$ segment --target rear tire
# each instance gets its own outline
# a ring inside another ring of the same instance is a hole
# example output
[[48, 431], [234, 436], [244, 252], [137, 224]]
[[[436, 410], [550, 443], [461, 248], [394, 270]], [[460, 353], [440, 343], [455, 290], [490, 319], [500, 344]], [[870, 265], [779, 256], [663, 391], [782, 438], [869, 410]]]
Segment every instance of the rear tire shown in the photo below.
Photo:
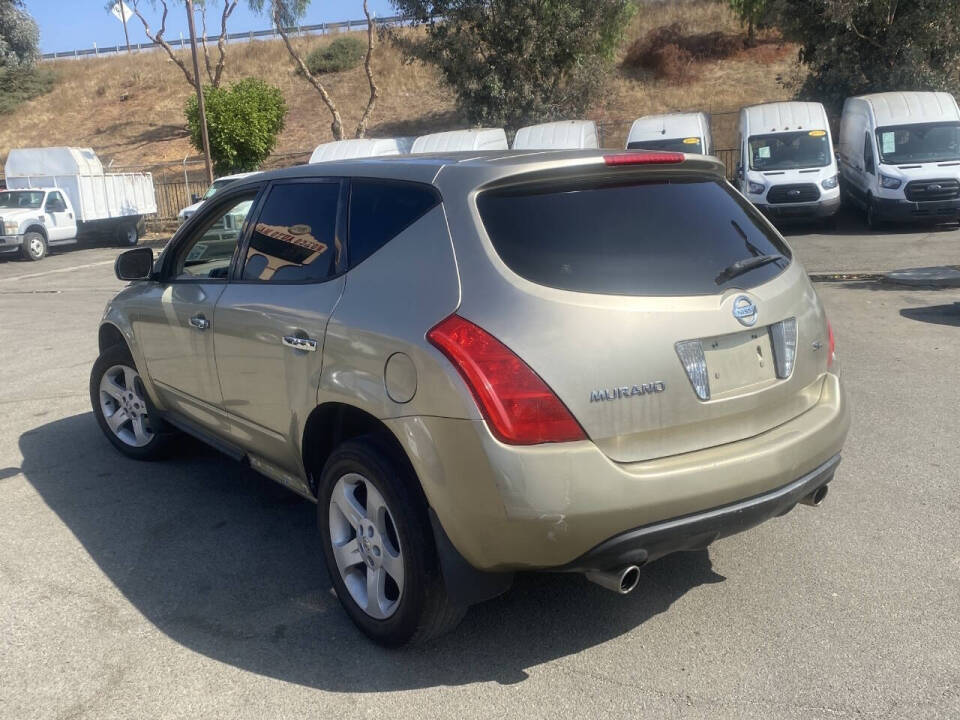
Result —
[[134, 362], [125, 345], [114, 345], [104, 350], [95, 362], [91, 372], [89, 388], [94, 416], [103, 433], [115, 448], [128, 457], [139, 460], [152, 460], [162, 457], [174, 432], [158, 415], [147, 394]]
[[[437, 557], [425, 502], [414, 490], [416, 481], [406, 463], [380, 437], [369, 435], [342, 443], [332, 454], [323, 469], [318, 490], [318, 523], [323, 551], [332, 584], [345, 610], [360, 630], [376, 643], [391, 647], [430, 640], [456, 627], [467, 609], [453, 603], [447, 594]], [[376, 588], [377, 595], [372, 599], [366, 588]]]
[[47, 255], [48, 249], [47, 241], [41, 233], [37, 232], [25, 232], [21, 248], [21, 254], [24, 259], [32, 261], [38, 261], [42, 259]]
[[139, 238], [139, 231], [136, 223], [127, 225], [122, 225], [117, 228], [116, 235], [116, 242], [118, 246], [125, 247], [132, 247], [137, 245]]

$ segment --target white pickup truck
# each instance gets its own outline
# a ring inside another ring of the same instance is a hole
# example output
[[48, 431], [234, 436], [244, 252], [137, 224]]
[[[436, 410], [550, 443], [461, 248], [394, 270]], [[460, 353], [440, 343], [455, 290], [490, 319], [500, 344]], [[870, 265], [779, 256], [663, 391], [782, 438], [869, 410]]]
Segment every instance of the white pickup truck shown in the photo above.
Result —
[[7, 189], [0, 193], [0, 254], [19, 252], [27, 260], [41, 260], [52, 247], [74, 244], [85, 238], [105, 238], [125, 246], [137, 245], [142, 218], [157, 211], [153, 182], [150, 173], [105, 173], [99, 160], [90, 148], [51, 148], [14, 149], [9, 152], [5, 168]]

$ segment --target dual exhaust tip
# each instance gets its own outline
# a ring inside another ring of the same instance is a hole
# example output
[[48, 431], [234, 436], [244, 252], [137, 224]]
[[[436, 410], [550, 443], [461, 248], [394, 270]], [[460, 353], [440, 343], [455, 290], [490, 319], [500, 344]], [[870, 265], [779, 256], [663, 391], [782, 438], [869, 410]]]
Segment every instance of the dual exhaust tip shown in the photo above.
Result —
[[[606, 571], [592, 570], [584, 573], [585, 577], [592, 582], [618, 594], [625, 595], [633, 591], [638, 585], [640, 578], [640, 568], [636, 565], [628, 565], [618, 569]], [[828, 485], [823, 485], [799, 500], [799, 503], [814, 507], [821, 506], [828, 493]]]

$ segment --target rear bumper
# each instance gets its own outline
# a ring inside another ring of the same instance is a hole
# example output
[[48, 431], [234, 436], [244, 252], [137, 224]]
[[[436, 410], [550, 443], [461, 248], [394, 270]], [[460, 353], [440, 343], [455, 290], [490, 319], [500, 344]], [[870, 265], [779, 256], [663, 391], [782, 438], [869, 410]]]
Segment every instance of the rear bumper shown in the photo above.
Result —
[[833, 480], [840, 458], [838, 454], [822, 465], [787, 485], [749, 499], [718, 508], [638, 528], [608, 539], [573, 562], [557, 570], [580, 572], [591, 570], [607, 570], [630, 565], [642, 565], [672, 552], [705, 548], [714, 541], [752, 528], [770, 519], [787, 513], [802, 499]]
[[827, 218], [833, 216], [839, 209], [841, 203], [839, 195], [835, 197], [825, 197], [815, 202], [807, 203], [758, 204], [757, 207], [763, 214], [772, 219], [812, 219]]
[[[430, 504], [453, 547], [474, 568], [487, 571], [565, 569], [612, 538], [644, 528], [733, 505], [774, 492], [814, 473], [840, 453], [849, 425], [849, 410], [837, 375], [825, 374], [819, 401], [807, 411], [780, 426], [750, 438], [684, 454], [635, 463], [614, 463], [590, 441], [525, 447], [505, 446], [492, 437], [482, 421], [429, 417], [396, 418], [386, 422], [408, 454]], [[684, 547], [684, 534], [704, 535], [700, 527], [688, 527], [670, 536], [661, 547], [646, 550], [660, 554]], [[729, 526], [730, 530], [707, 528], [716, 537], [742, 530], [738, 513], [721, 515], [716, 522]], [[755, 522], [774, 516], [782, 507], [778, 505]]]
[[875, 199], [877, 215], [883, 220], [904, 222], [915, 221], [951, 221], [960, 217], [960, 199], [922, 202], [913, 202], [905, 200], [882, 198]]

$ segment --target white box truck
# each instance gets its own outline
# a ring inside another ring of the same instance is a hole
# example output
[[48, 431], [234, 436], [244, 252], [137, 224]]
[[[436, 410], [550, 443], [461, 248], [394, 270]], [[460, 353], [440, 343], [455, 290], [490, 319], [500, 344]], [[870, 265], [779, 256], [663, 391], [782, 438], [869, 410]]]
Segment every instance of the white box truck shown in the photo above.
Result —
[[142, 217], [158, 212], [151, 173], [105, 173], [100, 161], [91, 148], [52, 147], [11, 149], [5, 165], [6, 190], [0, 192], [0, 252], [19, 252], [30, 261], [42, 259], [51, 247], [73, 244], [88, 237], [106, 237], [124, 246], [136, 245], [139, 237]]
[[676, 113], [640, 117], [634, 121], [628, 134], [626, 148], [659, 151], [667, 151], [709, 155], [713, 153], [713, 148], [709, 118], [704, 112]]
[[824, 107], [816, 102], [779, 102], [746, 107], [741, 110], [739, 127], [741, 160], [737, 168], [738, 189], [760, 210], [773, 219], [816, 218], [830, 219], [840, 207], [839, 177], [828, 119]]
[[887, 220], [953, 221], [960, 217], [960, 110], [954, 96], [941, 92], [888, 92], [849, 98], [845, 102], [841, 118], [839, 150], [844, 200], [865, 210], [868, 223], [872, 228]]

